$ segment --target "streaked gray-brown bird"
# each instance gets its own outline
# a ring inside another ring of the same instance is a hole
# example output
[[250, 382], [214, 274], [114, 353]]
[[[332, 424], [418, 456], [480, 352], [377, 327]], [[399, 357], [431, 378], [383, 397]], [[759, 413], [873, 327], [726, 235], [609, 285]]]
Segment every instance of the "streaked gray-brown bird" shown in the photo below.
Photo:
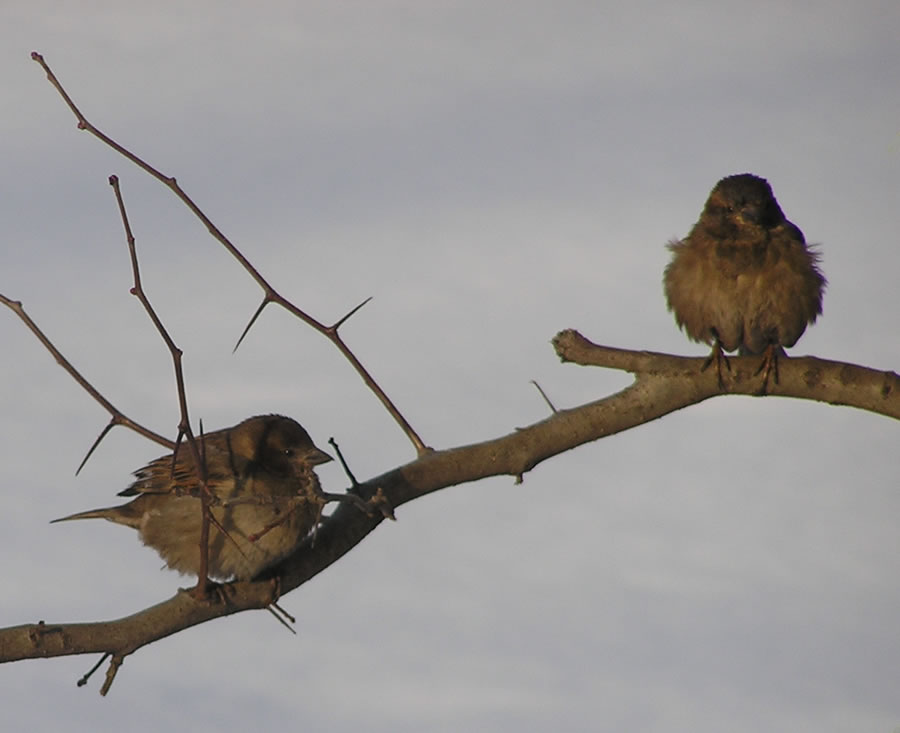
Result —
[[826, 281], [818, 267], [819, 255], [808, 248], [801, 230], [786, 219], [766, 179], [746, 173], [722, 178], [712, 190], [698, 221], [684, 240], [669, 242], [673, 256], [664, 273], [664, 287], [669, 309], [674, 312], [676, 321], [692, 340], [713, 345], [713, 351], [703, 369], [715, 359], [720, 383], [723, 352], [738, 350], [742, 354], [765, 354], [758, 373], [764, 371], [763, 391], [773, 368], [777, 383], [777, 358], [784, 354], [783, 347], [791, 347], [822, 312], [822, 298]]
[[[315, 445], [307, 432], [295, 420], [275, 414], [251, 417], [233, 427], [213, 432], [197, 439], [198, 447], [205, 457], [212, 518], [209, 525], [208, 577], [215, 579], [250, 579], [290, 554], [317, 525], [325, 499], [313, 467], [333, 459]], [[137, 497], [123, 505], [76, 513], [54, 521], [101, 518], [136, 529], [145, 545], [155, 548], [169, 567], [185, 574], [198, 575], [200, 566], [201, 486], [188, 445], [181, 443], [174, 462], [172, 454], [158, 458], [134, 473], [136, 480], [118, 495]]]

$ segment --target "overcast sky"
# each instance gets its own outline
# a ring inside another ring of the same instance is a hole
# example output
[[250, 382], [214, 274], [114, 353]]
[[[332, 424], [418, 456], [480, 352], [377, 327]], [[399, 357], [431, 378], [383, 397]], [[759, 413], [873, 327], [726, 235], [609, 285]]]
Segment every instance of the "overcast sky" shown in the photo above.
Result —
[[[345, 338], [428, 444], [439, 449], [496, 437], [547, 416], [532, 378], [562, 407], [598, 399], [630, 383], [627, 374], [560, 364], [549, 342], [564, 327], [611, 346], [700, 355], [667, 314], [661, 286], [667, 240], [687, 234], [718, 178], [747, 170], [768, 178], [784, 211], [820, 249], [829, 283], [822, 316], [792, 351], [884, 369], [899, 369], [900, 4], [887, 2], [466, 2], [140, 3], [3, 3], [0, 7], [0, 293], [18, 299], [70, 360], [128, 416], [173, 436], [178, 418], [169, 356], [134, 297], [122, 230], [107, 176], [118, 173], [137, 240], [147, 292], [184, 352], [191, 411], [209, 431], [267, 411], [294, 416], [324, 448], [334, 435], [359, 477], [371, 477], [415, 457], [407, 440], [331, 344], [282, 312], [267, 311], [235, 356], [230, 350], [261, 296], [257, 287], [167, 190], [82, 131], [29, 54], [39, 49], [90, 120], [178, 181], [283, 294], [327, 323], [374, 295], [345, 328]], [[298, 619], [298, 637], [290, 636], [264, 612], [248, 613], [178, 634], [128, 657], [107, 700], [96, 695], [102, 672], [85, 689], [74, 686], [94, 657], [23, 662], [0, 667], [7, 730], [265, 731], [795, 731], [888, 733], [900, 725], [900, 465], [897, 423], [862, 411], [801, 401], [726, 396], [551, 459], [516, 484], [509, 477], [455, 487], [407, 505], [339, 563], [282, 601]], [[54, 517], [112, 503], [135, 469], [162, 452], [131, 432], [114, 430], [78, 478], [72, 474], [108, 416], [60, 369], [15, 316], [0, 311], [0, 458], [3, 468], [1, 625], [105, 620], [136, 612], [188, 585], [128, 530], [102, 521], [48, 525]], [[326, 489], [345, 487], [339, 466], [319, 469]]]

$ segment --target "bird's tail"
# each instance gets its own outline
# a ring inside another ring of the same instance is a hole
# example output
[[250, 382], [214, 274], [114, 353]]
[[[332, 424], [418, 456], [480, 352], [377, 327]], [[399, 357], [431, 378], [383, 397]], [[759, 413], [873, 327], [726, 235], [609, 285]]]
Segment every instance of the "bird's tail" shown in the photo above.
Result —
[[55, 523], [73, 520], [102, 518], [115, 523], [136, 527], [138, 526], [139, 518], [128, 516], [128, 513], [122, 511], [124, 507], [108, 507], [89, 510], [73, 514], [52, 520], [50, 523]]

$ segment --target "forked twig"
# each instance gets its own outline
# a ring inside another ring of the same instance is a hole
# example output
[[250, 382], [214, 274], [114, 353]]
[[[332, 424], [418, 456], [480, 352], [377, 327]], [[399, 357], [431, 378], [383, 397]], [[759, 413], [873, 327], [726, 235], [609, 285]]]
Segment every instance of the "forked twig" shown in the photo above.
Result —
[[104, 682], [100, 689], [101, 696], [105, 696], [111, 687], [118, 671], [124, 660], [124, 655], [107, 652], [103, 654], [99, 660], [76, 683], [78, 687], [82, 687], [86, 685], [93, 674], [97, 671], [107, 658], [111, 658]]
[[71, 99], [49, 67], [40, 53], [32, 52], [31, 57], [42, 67], [51, 83], [62, 97], [78, 121], [78, 128], [89, 132], [107, 145], [168, 187], [204, 225], [212, 236], [232, 255], [263, 290], [263, 299], [238, 342], [239, 344], [264, 308], [271, 303], [279, 305], [330, 340], [351, 364], [372, 392], [376, 395], [410, 440], [420, 456], [430, 450], [338, 334], [339, 327], [365, 303], [358, 305], [346, 315], [330, 326], [321, 323], [278, 293], [237, 248], [213, 223], [181, 188], [174, 177], [167, 176], [103, 133], [88, 121]]

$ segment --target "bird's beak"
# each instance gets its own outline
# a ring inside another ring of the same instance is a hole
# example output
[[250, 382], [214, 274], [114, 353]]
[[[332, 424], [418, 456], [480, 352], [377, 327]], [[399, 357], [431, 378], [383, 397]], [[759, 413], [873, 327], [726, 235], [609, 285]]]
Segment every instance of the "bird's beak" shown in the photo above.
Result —
[[333, 459], [330, 455], [314, 446], [305, 456], [308, 461], [311, 465], [320, 465], [332, 461]]

